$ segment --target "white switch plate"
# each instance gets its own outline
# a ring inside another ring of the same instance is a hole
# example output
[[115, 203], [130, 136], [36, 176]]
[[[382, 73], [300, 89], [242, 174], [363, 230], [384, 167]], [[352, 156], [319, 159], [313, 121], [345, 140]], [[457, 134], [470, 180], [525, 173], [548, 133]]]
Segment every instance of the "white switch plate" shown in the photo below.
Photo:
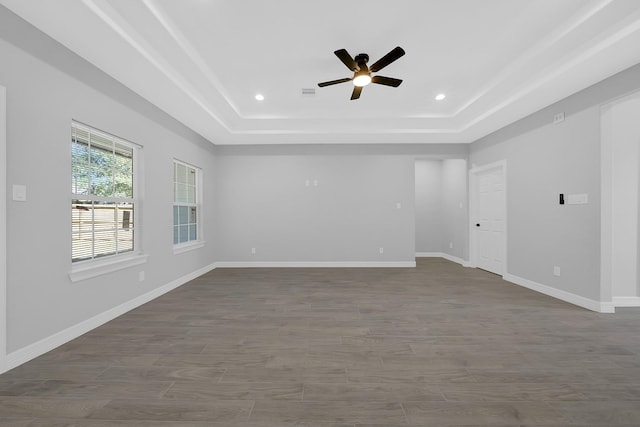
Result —
[[401, 204], [402, 203], [398, 202], [396, 204], [396, 209], [401, 209]]
[[554, 266], [553, 271], [554, 276], [555, 276], [559, 277], [561, 272], [560, 267], [558, 266]]
[[13, 200], [16, 201], [25, 201], [27, 200], [27, 196], [26, 192], [27, 190], [25, 185], [13, 185]]
[[587, 204], [588, 202], [588, 194], [584, 193], [585, 194], [568, 194], [566, 197], [566, 204]]

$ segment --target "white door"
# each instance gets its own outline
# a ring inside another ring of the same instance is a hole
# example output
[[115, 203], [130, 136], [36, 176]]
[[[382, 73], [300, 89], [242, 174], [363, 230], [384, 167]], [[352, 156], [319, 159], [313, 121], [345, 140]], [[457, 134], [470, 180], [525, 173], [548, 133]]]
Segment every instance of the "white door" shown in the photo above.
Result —
[[505, 183], [505, 168], [503, 163], [496, 166], [477, 170], [472, 172], [475, 183], [472, 188], [474, 192], [474, 211], [472, 227], [472, 233], [474, 237], [475, 264], [479, 268], [501, 275], [505, 273], [506, 234]]

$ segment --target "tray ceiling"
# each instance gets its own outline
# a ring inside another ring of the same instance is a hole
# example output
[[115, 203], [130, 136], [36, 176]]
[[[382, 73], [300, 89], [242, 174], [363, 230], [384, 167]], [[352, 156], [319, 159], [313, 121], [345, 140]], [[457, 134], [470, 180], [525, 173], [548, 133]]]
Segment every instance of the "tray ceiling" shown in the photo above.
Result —
[[[640, 63], [640, 3], [636, 0], [489, 0], [355, 1], [327, 0], [315, 3], [297, 0], [0, 0], [6, 7], [215, 144], [358, 143], [468, 143], [635, 64]], [[367, 53], [373, 62], [396, 46], [404, 47], [407, 54], [379, 73], [405, 80], [398, 89], [374, 84], [364, 88], [361, 99], [350, 102], [351, 82], [318, 89], [317, 83], [353, 75], [332, 52], [343, 47], [352, 55]], [[443, 101], [434, 100], [438, 93], [447, 94]], [[315, 89], [315, 94], [302, 94], [304, 89]], [[263, 94], [264, 100], [256, 101], [255, 94]]]

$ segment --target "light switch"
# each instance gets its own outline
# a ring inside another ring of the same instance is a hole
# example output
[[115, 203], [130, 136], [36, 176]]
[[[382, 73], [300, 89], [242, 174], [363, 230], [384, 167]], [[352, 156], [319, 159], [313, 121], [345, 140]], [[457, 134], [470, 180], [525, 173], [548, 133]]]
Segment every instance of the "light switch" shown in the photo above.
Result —
[[13, 200], [16, 201], [26, 201], [27, 199], [26, 191], [26, 186], [24, 185], [13, 185]]

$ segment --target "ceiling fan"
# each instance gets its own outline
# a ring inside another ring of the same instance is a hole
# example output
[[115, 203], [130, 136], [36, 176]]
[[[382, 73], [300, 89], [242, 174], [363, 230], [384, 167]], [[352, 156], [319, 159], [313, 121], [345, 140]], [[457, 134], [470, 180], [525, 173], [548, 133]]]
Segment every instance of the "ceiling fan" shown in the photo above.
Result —
[[352, 81], [354, 85], [351, 100], [358, 99], [362, 91], [362, 88], [370, 83], [380, 84], [388, 86], [397, 87], [402, 83], [401, 79], [387, 77], [376, 75], [370, 75], [378, 71], [405, 55], [405, 50], [398, 46], [385, 55], [371, 66], [366, 66], [369, 59], [368, 54], [364, 53], [359, 54], [352, 58], [350, 54], [344, 49], [335, 50], [334, 54], [355, 74], [350, 78], [345, 78], [319, 83], [318, 86], [323, 87], [337, 84]]

